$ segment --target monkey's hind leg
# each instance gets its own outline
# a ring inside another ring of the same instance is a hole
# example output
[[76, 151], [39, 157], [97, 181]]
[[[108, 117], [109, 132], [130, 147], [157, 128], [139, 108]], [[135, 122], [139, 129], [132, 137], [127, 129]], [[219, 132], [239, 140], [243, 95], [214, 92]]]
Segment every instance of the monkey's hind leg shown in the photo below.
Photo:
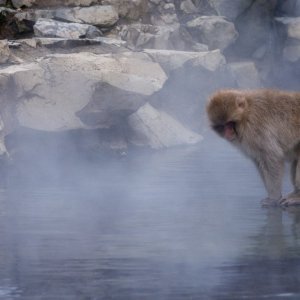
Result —
[[285, 196], [281, 199], [280, 204], [282, 206], [300, 206], [300, 163], [298, 159], [297, 159], [292, 163], [291, 170], [291, 176], [292, 182], [294, 186], [294, 191], [291, 193]]

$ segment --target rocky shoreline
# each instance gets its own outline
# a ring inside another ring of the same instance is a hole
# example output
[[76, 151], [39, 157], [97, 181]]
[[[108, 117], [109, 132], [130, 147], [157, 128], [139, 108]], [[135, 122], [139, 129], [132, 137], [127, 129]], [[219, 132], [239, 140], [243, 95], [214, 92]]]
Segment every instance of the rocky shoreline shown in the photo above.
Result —
[[210, 93], [219, 88], [226, 87], [249, 88], [276, 87], [297, 89], [300, 54], [300, 5], [295, 1], [282, 2], [278, 1], [247, 0], [235, 2], [223, 0], [194, 1], [190, 0], [134, 0], [67, 0], [44, 1], [40, 0], [0, 1], [0, 38], [0, 84], [1, 88], [0, 131], [0, 155], [10, 155], [6, 143], [7, 136], [22, 128], [44, 132], [60, 133], [65, 131], [94, 130], [99, 137], [99, 147], [122, 150], [134, 146], [158, 149], [180, 145], [198, 144], [206, 127], [204, 113], [205, 102]]

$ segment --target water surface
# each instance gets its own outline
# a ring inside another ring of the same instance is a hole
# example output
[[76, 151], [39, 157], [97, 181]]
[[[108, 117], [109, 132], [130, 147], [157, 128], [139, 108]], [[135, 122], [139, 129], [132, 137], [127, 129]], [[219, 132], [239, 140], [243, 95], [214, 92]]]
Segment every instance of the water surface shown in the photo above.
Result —
[[[0, 299], [43, 299], [109, 299], [124, 300], [147, 299], [152, 300], [173, 299], [300, 299], [300, 209], [262, 209], [259, 203], [265, 192], [253, 165], [225, 142], [213, 137], [196, 147], [187, 147], [155, 152], [142, 152], [105, 160], [52, 161], [35, 163], [27, 162], [11, 169], [0, 192]], [[285, 183], [285, 191], [290, 187]]]

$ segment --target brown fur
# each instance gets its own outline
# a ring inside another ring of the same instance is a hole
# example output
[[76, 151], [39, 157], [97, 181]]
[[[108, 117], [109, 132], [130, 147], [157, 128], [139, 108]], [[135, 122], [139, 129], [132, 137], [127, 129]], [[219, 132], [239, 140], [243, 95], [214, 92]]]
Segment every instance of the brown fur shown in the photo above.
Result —
[[[300, 163], [298, 163], [300, 152], [300, 93], [266, 89], [264, 90], [253, 90], [249, 91], [233, 90], [222, 90], [215, 93], [208, 102], [207, 109], [207, 113], [210, 121], [213, 128], [223, 127], [230, 122], [235, 123], [235, 137], [231, 142], [237, 146], [253, 160], [258, 168], [268, 192], [268, 198], [263, 201], [264, 205], [276, 204], [287, 205], [300, 205]], [[285, 160], [292, 161], [291, 173], [295, 191], [282, 199], [281, 192], [281, 186]], [[222, 129], [218, 134], [222, 134]]]

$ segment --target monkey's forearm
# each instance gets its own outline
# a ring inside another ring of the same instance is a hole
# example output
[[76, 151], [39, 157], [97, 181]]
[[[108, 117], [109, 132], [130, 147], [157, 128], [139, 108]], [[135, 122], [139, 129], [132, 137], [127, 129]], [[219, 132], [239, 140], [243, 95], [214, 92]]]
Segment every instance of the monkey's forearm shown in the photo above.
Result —
[[282, 181], [284, 170], [284, 161], [279, 159], [275, 160], [274, 158], [271, 162], [268, 158], [262, 158], [264, 159], [260, 159], [257, 163], [257, 165], [265, 186], [268, 193], [268, 198], [272, 199], [273, 200], [280, 200], [282, 197], [281, 190], [282, 186]]

